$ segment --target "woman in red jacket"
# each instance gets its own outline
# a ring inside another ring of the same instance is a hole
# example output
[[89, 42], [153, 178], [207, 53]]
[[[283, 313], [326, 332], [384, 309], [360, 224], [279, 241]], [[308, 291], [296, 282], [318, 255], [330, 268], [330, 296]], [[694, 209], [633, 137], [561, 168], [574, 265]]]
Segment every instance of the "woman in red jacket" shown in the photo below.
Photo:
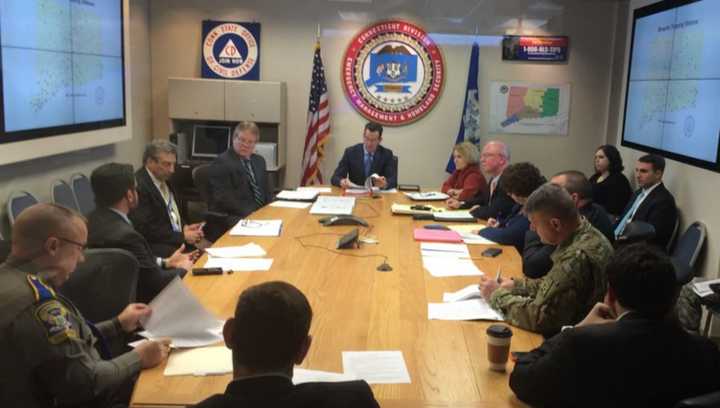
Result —
[[453, 158], [456, 169], [453, 173], [443, 184], [441, 191], [460, 201], [464, 201], [474, 197], [479, 194], [485, 192], [487, 187], [485, 179], [480, 170], [478, 165], [479, 157], [479, 152], [476, 146], [469, 142], [462, 142], [455, 146], [453, 152]]

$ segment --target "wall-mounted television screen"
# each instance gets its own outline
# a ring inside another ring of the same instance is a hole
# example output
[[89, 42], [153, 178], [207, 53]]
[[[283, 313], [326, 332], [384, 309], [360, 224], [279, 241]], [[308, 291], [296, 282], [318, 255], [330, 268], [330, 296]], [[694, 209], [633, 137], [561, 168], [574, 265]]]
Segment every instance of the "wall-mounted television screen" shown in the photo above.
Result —
[[0, 38], [2, 98], [0, 144], [41, 137], [122, 126], [126, 123], [123, 32], [123, 0], [0, 0]]
[[192, 148], [192, 157], [199, 158], [213, 158], [223, 153], [229, 148], [231, 140], [231, 128], [227, 126], [194, 125], [193, 129]]
[[621, 145], [662, 155], [666, 157], [715, 171], [720, 171], [718, 163], [720, 142], [720, 53], [717, 48], [720, 43], [720, 0], [668, 0], [634, 10], [632, 36], [626, 93], [624, 122]]

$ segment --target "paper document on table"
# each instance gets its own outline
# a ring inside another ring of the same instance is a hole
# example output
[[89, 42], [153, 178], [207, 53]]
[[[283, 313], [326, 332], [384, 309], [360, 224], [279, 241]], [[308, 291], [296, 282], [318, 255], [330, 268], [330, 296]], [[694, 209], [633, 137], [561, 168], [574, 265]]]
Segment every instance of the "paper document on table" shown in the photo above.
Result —
[[424, 257], [431, 257], [470, 258], [470, 254], [467, 245], [463, 244], [441, 243], [423, 242], [420, 244], [421, 254]]
[[170, 354], [164, 372], [164, 376], [177, 376], [188, 375], [196, 376], [219, 375], [228, 374], [233, 372], [232, 359], [232, 351], [224, 346], [214, 346], [212, 347], [201, 347], [192, 349], [180, 350], [173, 350]]
[[270, 204], [271, 207], [282, 208], [288, 208], [303, 209], [307, 208], [312, 204], [311, 202], [291, 201], [286, 201], [278, 200], [280, 201], [275, 201]]
[[254, 220], [242, 219], [230, 231], [230, 236], [279, 236], [282, 225], [282, 220]]
[[220, 268], [224, 271], [244, 272], [255, 271], [267, 271], [272, 267], [273, 259], [269, 258], [224, 258], [210, 257], [204, 265], [205, 268]]
[[433, 213], [434, 220], [439, 221], [469, 222], [475, 223], [475, 218], [471, 215], [469, 211], [465, 210], [452, 210], [450, 211], [445, 211]]
[[357, 380], [357, 378], [349, 374], [312, 370], [295, 367], [293, 371], [293, 376], [292, 380], [294, 385], [311, 382], [340, 382]]
[[434, 201], [445, 200], [449, 198], [447, 194], [440, 192], [434, 191], [429, 192], [419, 192], [405, 193], [406, 196], [412, 200], [419, 201]]
[[497, 243], [481, 236], [476, 234], [468, 233], [461, 233], [460, 235], [464, 243], [470, 245], [497, 245]]
[[380, 189], [379, 193], [396, 193], [398, 192], [397, 188], [391, 188], [393, 189], [381, 190]]
[[154, 339], [165, 337], [170, 338], [174, 347], [195, 347], [212, 344], [222, 341], [221, 333], [223, 322], [219, 320], [204, 308], [184, 284], [180, 278], [176, 276], [149, 304], [153, 312], [148, 318], [140, 321], [145, 330], [139, 334], [144, 337]]
[[254, 243], [250, 243], [242, 246], [215, 247], [206, 249], [206, 252], [213, 257], [225, 258], [248, 257], [261, 257], [266, 255], [265, 250], [260, 246]]
[[454, 302], [476, 298], [481, 297], [480, 289], [478, 284], [472, 284], [458, 291], [454, 292], [447, 292], [443, 294], [443, 302]]
[[483, 272], [475, 266], [472, 260], [466, 259], [447, 257], [423, 257], [423, 266], [432, 276], [437, 277], [468, 276], [482, 276]]
[[344, 373], [366, 381], [370, 384], [383, 384], [412, 383], [401, 351], [342, 351], [343, 369]]
[[353, 196], [362, 195], [368, 195], [372, 192], [372, 193], [376, 193], [380, 191], [381, 190], [377, 187], [372, 187], [372, 190], [365, 188], [362, 187], [358, 188], [349, 188], [344, 190], [345, 195], [355, 195]]
[[325, 215], [351, 215], [355, 204], [355, 197], [327, 196], [319, 196], [313, 205], [310, 210], [310, 214]]
[[[443, 211], [443, 209], [439, 207], [435, 207], [430, 205], [424, 205], [420, 206], [409, 204], [392, 203], [391, 208], [391, 212], [394, 214], [404, 215], [427, 214], [432, 214], [438, 211]], [[416, 209], [419, 207], [427, 207], [427, 209]]]
[[692, 289], [697, 295], [701, 297], [705, 297], [710, 295], [714, 293], [710, 286], [711, 284], [720, 283], [720, 279], [712, 279], [714, 280], [697, 281], [692, 283]]
[[461, 235], [466, 234], [471, 234], [484, 228], [485, 228], [485, 225], [476, 223], [471, 224], [462, 224], [448, 225], [449, 229], [460, 233]]
[[314, 190], [284, 190], [276, 195], [276, 198], [280, 200], [306, 201], [314, 201], [320, 193]]
[[501, 315], [489, 306], [484, 299], [472, 299], [446, 303], [428, 303], [428, 319], [433, 320], [495, 320], [499, 321], [504, 320]]
[[297, 187], [296, 191], [315, 191], [319, 193], [331, 193], [333, 188], [329, 187], [309, 186], [303, 186], [301, 187]]

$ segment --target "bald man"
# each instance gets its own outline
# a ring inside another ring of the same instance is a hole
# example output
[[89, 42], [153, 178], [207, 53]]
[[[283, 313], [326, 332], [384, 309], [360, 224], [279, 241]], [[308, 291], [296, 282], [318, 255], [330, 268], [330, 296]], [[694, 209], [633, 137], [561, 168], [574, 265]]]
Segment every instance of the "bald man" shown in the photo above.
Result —
[[0, 359], [3, 363], [0, 369], [0, 406], [5, 408], [16, 407], [90, 406], [97, 407], [109, 406], [117, 402], [119, 390], [126, 388], [142, 368], [154, 367], [167, 356], [169, 346], [166, 342], [145, 341], [132, 351], [114, 358], [97, 350], [108, 350], [103, 340], [137, 329], [141, 317], [149, 315], [149, 306], [141, 304], [131, 304], [116, 318], [93, 326], [85, 320], [79, 310], [68, 300], [57, 294], [55, 290], [68, 280], [79, 262], [84, 260], [83, 253], [87, 240], [87, 230], [84, 219], [75, 212], [53, 204], [36, 204], [21, 213], [13, 227], [11, 254], [4, 264], [0, 265]]

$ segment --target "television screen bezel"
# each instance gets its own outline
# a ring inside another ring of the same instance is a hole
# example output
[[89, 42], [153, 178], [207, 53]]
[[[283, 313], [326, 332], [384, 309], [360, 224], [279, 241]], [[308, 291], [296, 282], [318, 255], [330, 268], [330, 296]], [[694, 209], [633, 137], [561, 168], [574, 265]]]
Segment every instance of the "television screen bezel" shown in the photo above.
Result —
[[120, 24], [119, 28], [120, 32], [122, 64], [122, 95], [123, 111], [122, 118], [49, 127], [20, 130], [8, 132], [5, 131], [4, 88], [2, 62], [2, 48], [0, 45], [0, 145], [10, 143], [42, 138], [112, 128], [127, 126], [127, 100], [125, 54], [125, 37], [124, 33], [125, 25], [125, 4], [124, 0], [115, 0], [119, 3], [120, 11]]
[[227, 146], [225, 151], [230, 148], [231, 144], [232, 136], [232, 129], [230, 126], [214, 125], [194, 124], [193, 127], [191, 158], [215, 158], [222, 153], [217, 154], [203, 153], [196, 153], [196, 137], [198, 127], [207, 128], [219, 128], [227, 130]]
[[625, 133], [629, 96], [630, 77], [632, 70], [633, 51], [635, 39], [636, 26], [638, 19], [676, 8], [703, 1], [704, 0], [666, 0], [635, 9], [633, 15], [632, 29], [630, 39], [630, 46], [628, 52], [628, 62], [626, 79], [624, 108], [621, 132], [621, 145], [627, 147], [646, 152], [660, 155], [673, 160], [716, 172], [720, 172], [720, 131], [718, 134], [718, 145], [715, 162], [700, 159], [658, 148], [625, 140]]

